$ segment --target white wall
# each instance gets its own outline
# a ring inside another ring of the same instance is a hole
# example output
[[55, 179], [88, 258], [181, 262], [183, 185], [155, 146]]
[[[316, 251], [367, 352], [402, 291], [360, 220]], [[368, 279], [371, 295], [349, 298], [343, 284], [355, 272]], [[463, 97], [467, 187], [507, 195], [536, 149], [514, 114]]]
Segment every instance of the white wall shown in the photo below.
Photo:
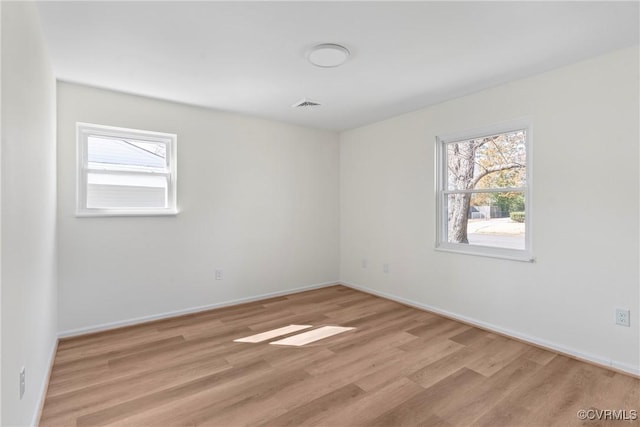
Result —
[[[1, 207], [2, 357], [2, 426], [25, 426], [34, 422], [48, 375], [51, 353], [56, 340], [57, 323], [56, 296], [56, 220], [55, 81], [40, 29], [38, 16], [33, 3], [19, 2], [2, 2], [2, 37], [1, 108], [2, 112]], [[19, 400], [19, 368], [26, 366], [26, 394]]]
[[[637, 46], [481, 92], [341, 134], [341, 279], [345, 282], [437, 309], [608, 364], [639, 373], [639, 357], [639, 210], [639, 59]], [[525, 116], [533, 116], [533, 240], [536, 263], [525, 263], [435, 251], [434, 142], [436, 135], [478, 127]], [[615, 307], [631, 308], [631, 328], [614, 325]], [[389, 275], [381, 271], [385, 261], [391, 265]], [[368, 268], [362, 268], [361, 259], [368, 259]]]
[[[60, 330], [66, 332], [288, 290], [337, 280], [339, 267], [338, 137], [335, 133], [308, 129], [280, 123], [65, 83], [58, 83], [58, 174], [59, 294]], [[178, 134], [178, 203], [181, 213], [175, 217], [75, 218], [75, 125], [77, 121]], [[224, 269], [224, 280], [214, 281], [215, 268]]]

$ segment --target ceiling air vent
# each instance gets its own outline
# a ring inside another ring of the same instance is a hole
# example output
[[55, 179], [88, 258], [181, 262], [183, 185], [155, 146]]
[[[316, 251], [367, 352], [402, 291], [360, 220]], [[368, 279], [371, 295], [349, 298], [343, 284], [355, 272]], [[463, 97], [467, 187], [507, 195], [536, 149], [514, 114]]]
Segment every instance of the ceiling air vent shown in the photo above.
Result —
[[321, 106], [321, 104], [317, 102], [305, 98], [301, 100], [292, 105], [293, 108], [306, 108], [317, 107]]

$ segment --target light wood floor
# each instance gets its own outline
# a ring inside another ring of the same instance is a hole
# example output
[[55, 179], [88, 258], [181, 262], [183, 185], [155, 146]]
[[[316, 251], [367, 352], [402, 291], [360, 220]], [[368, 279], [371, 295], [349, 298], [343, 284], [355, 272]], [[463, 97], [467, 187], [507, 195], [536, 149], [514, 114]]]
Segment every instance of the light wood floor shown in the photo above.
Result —
[[[640, 381], [444, 318], [340, 286], [337, 286], [60, 341], [41, 420], [42, 426], [227, 426], [402, 426], [538, 426], [605, 425], [598, 421], [580, 421], [575, 414], [580, 409], [640, 410]], [[291, 324], [355, 326], [355, 329], [300, 348], [265, 344], [235, 343], [235, 339]], [[609, 425], [631, 425], [630, 421], [612, 421]]]

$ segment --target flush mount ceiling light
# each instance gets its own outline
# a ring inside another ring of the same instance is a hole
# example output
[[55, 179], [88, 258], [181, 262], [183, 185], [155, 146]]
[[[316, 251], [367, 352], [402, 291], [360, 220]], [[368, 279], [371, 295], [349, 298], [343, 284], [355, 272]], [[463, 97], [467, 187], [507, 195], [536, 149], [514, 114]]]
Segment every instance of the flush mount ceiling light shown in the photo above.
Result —
[[350, 51], [344, 46], [336, 44], [321, 44], [313, 47], [310, 51], [307, 57], [310, 63], [319, 67], [327, 68], [336, 67], [344, 63], [350, 55]]

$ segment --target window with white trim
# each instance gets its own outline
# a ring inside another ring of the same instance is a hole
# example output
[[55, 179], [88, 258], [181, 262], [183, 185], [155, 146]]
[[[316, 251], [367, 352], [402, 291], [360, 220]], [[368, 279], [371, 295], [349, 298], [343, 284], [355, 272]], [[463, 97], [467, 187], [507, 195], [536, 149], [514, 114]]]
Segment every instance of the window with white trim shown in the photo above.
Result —
[[172, 215], [177, 213], [176, 202], [176, 135], [163, 133], [90, 124], [77, 122], [77, 207], [76, 212], [78, 216], [143, 215]]
[[436, 248], [440, 250], [528, 261], [532, 261], [531, 228], [531, 196], [530, 192], [531, 174], [531, 126], [529, 120], [519, 120], [481, 129], [440, 136], [436, 138], [437, 150], [437, 237]]

